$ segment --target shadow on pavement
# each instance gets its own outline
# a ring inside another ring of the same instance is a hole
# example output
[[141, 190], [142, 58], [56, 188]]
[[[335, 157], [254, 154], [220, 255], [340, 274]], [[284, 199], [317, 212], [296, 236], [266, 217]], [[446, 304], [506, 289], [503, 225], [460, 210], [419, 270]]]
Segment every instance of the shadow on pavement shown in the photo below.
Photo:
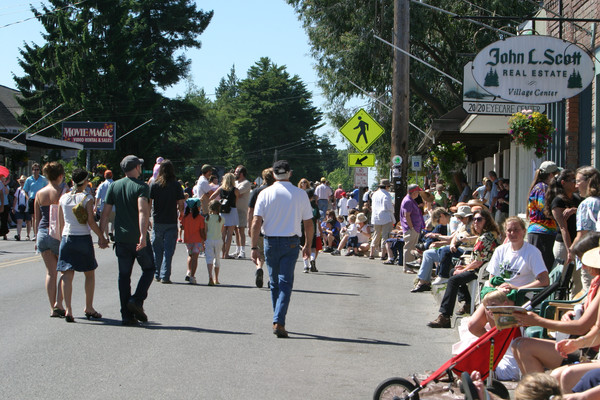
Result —
[[301, 293], [320, 294], [332, 295], [345, 296], [360, 296], [359, 294], [353, 293], [342, 293], [318, 291], [304, 290], [297, 289], [293, 289], [294, 294], [295, 293]]
[[105, 318], [93, 321], [88, 321], [83, 318], [77, 318], [76, 320], [82, 324], [91, 325], [97, 325], [116, 326], [126, 328], [142, 328], [150, 330], [162, 330], [187, 331], [201, 333], [226, 334], [229, 335], [253, 335], [249, 332], [242, 332], [208, 329], [189, 326], [174, 326], [162, 325], [158, 323], [150, 321], [146, 323], [140, 323], [136, 325], [128, 326], [122, 326], [121, 320]]
[[335, 342], [364, 344], [375, 345], [405, 346], [409, 346], [409, 344], [396, 342], [384, 341], [375, 339], [361, 338], [354, 339], [342, 338], [330, 337], [305, 333], [300, 333], [289, 331], [287, 332], [291, 335], [289, 339], [299, 339], [301, 340], [312, 339]]
[[317, 273], [313, 273], [311, 274], [322, 275], [340, 277], [346, 277], [357, 278], [370, 279], [370, 277], [366, 275], [362, 274], [355, 273], [337, 272], [325, 272], [321, 271]]

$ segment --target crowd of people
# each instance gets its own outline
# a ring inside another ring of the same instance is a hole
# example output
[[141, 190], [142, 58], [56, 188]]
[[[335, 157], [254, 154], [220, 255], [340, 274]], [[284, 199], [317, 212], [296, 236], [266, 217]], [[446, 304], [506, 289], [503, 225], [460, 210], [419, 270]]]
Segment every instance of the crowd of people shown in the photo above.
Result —
[[[2, 176], [0, 190], [3, 203], [0, 234], [6, 239], [9, 215], [17, 226], [16, 240], [21, 240], [22, 222], [46, 266], [46, 287], [52, 317], [64, 318], [68, 322], [75, 322], [71, 298], [74, 271], [85, 273], [85, 318], [102, 319], [102, 315], [93, 306], [95, 258], [91, 231], [96, 235], [101, 250], [114, 241], [119, 270], [118, 283], [123, 326], [148, 321], [144, 306], [151, 282], [171, 283], [172, 260], [179, 242], [184, 243], [188, 255], [185, 281], [197, 285], [198, 259], [205, 258], [209, 287], [221, 284], [221, 259], [245, 259], [246, 236], [250, 242], [250, 257], [256, 268], [254, 285], [263, 288], [266, 263], [273, 309], [273, 333], [280, 338], [288, 337], [285, 322], [293, 286], [295, 261], [302, 256], [304, 273], [316, 272], [319, 253], [380, 259], [384, 264], [401, 266], [404, 273], [416, 275], [412, 293], [426, 292], [445, 284], [438, 318], [427, 325], [432, 328], [450, 328], [458, 299], [458, 315], [472, 314], [464, 323], [471, 337], [479, 337], [495, 324], [485, 304], [513, 304], [517, 289], [547, 286], [555, 261], [577, 264], [571, 293], [588, 294], [579, 319], [569, 312], [561, 321], [549, 321], [531, 312], [516, 315], [521, 326], [540, 326], [580, 337], [556, 341], [520, 337], [514, 341], [505, 364], [497, 373], [515, 381], [523, 375], [551, 370], [564, 394], [588, 387], [579, 381], [596, 382], [600, 377], [600, 369], [592, 362], [565, 367], [565, 360], [572, 361], [576, 350], [600, 345], [597, 289], [600, 282], [600, 235], [597, 222], [600, 211], [600, 172], [589, 166], [576, 170], [560, 169], [551, 161], [543, 162], [537, 170], [529, 193], [526, 220], [508, 214], [510, 182], [491, 171], [474, 192], [463, 186], [459, 202], [446, 192], [444, 182], [437, 182], [425, 190], [415, 184], [409, 185], [396, 220], [390, 180], [382, 178], [374, 191], [361, 187], [346, 191], [340, 184], [334, 191], [324, 177], [317, 181], [297, 176], [298, 185], [291, 184], [293, 170], [287, 161], [278, 161], [263, 171], [258, 188], [249, 181], [246, 168], [241, 164], [219, 179], [213, 166], [203, 165], [196, 184], [178, 182], [172, 162], [159, 157], [148, 182], [140, 180], [144, 160], [130, 154], [119, 163], [124, 177], [115, 181], [111, 170], [104, 171], [104, 180], [94, 191], [87, 170], [76, 169], [67, 183], [61, 163], [33, 164], [31, 177], [21, 176], [10, 200], [7, 177]], [[472, 299], [467, 284], [478, 278], [481, 268], [490, 274], [477, 302]], [[134, 293], [131, 288], [131, 275], [136, 259], [142, 271]]]

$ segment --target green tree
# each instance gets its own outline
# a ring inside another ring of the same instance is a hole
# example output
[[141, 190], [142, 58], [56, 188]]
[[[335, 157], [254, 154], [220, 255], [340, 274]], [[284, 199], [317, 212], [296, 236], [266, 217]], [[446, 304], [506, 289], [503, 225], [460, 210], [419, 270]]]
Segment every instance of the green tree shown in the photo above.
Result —
[[[113, 121], [117, 123], [118, 137], [152, 118], [152, 122], [117, 143], [116, 152], [95, 152], [95, 156], [115, 167], [124, 153], [133, 153], [152, 160], [157, 149], [168, 141], [168, 136], [176, 133], [177, 122], [195, 117], [196, 110], [180, 100], [170, 100], [157, 92], [176, 83], [187, 74], [190, 62], [180, 50], [201, 46], [198, 38], [212, 18], [212, 11], [207, 13], [196, 9], [195, 4], [189, 0], [168, 1], [160, 0], [92, 0], [73, 4], [64, 0], [50, 0], [39, 10], [31, 8], [45, 30], [43, 34], [44, 44], [23, 44], [20, 63], [26, 74], [22, 77], [13, 77], [23, 97], [20, 101], [24, 111], [19, 120], [27, 126], [60, 104], [65, 105], [45, 122], [53, 122], [81, 109], [86, 110], [77, 116], [77, 120]], [[60, 136], [59, 125], [42, 133], [48, 136]]]
[[297, 75], [290, 77], [285, 67], [273, 64], [269, 58], [262, 58], [249, 69], [246, 78], [240, 81], [233, 96], [228, 92], [228, 102], [233, 108], [224, 103], [219, 105], [232, 113], [232, 129], [231, 162], [244, 164], [254, 177], [275, 159], [287, 159], [294, 170], [294, 176], [298, 178], [305, 176], [309, 177], [321, 175], [321, 161], [332, 154], [333, 147], [327, 138], [320, 137], [314, 132], [321, 127], [321, 112], [312, 105], [312, 95]]
[[[341, 126], [350, 116], [343, 106], [351, 98], [365, 95], [353, 83], [376, 96], [383, 102], [391, 106], [391, 91], [393, 67], [393, 49], [374, 37], [374, 34], [392, 43], [394, 2], [390, 0], [332, 2], [328, 0], [286, 0], [297, 12], [309, 37], [322, 91], [332, 105], [330, 116], [337, 126]], [[501, 38], [501, 33], [461, 20], [412, 2], [410, 25], [410, 53], [462, 81], [463, 67], [481, 49], [488, 44]], [[415, 125], [425, 129], [432, 119], [442, 115], [460, 103], [462, 98], [461, 86], [421, 63], [410, 60], [410, 119]], [[531, 15], [537, 7], [533, 2], [523, 2], [519, 0], [483, 0], [476, 3], [439, 0], [435, 6], [462, 15]], [[381, 139], [370, 149], [378, 155], [378, 171], [381, 176], [386, 176], [385, 170], [389, 170], [391, 115], [390, 111], [374, 102], [368, 112], [375, 116], [386, 130]], [[485, 21], [489, 25], [513, 32], [520, 21]], [[409, 147], [414, 149], [423, 135], [411, 127], [409, 134]]]

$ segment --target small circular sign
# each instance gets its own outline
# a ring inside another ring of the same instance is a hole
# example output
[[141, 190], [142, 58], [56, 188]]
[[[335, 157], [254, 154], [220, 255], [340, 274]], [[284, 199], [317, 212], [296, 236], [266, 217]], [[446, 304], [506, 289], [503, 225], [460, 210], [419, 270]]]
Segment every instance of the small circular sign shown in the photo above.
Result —
[[401, 165], [402, 163], [402, 157], [400, 155], [396, 155], [392, 157], [392, 163], [395, 165]]

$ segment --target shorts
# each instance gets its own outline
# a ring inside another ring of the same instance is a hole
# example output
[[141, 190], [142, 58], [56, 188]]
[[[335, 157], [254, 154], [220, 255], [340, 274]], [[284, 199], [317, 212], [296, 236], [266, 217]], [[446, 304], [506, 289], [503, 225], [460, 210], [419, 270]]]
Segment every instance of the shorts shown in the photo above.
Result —
[[185, 243], [186, 246], [188, 251], [188, 255], [197, 254], [199, 254], [202, 250], [202, 243], [198, 242], [196, 243]]
[[238, 218], [238, 222], [237, 226], [241, 228], [243, 227], [243, 228], [247, 227], [247, 207], [243, 207], [241, 208], [237, 208]]
[[48, 228], [39, 228], [38, 230], [36, 239], [37, 253], [40, 254], [47, 250], [49, 250], [54, 254], [58, 256], [59, 255], [60, 241], [51, 237], [48, 232]]
[[359, 246], [358, 241], [358, 237], [356, 236], [352, 237], [349, 237], [347, 243], [347, 247], [350, 248], [358, 248]]
[[207, 264], [214, 264], [215, 267], [220, 267], [220, 255], [223, 243], [222, 239], [208, 239], [205, 243], [205, 258]]
[[14, 213], [15, 217], [15, 220], [31, 221], [32, 219], [32, 214], [31, 214], [28, 212], [16, 212]]
[[67, 236], [63, 236], [60, 244], [60, 248], [57, 266], [57, 270], [61, 272], [75, 270], [73, 271], [84, 272], [91, 271], [96, 269], [98, 265], [95, 258], [94, 247], [91, 235], [71, 235]]

